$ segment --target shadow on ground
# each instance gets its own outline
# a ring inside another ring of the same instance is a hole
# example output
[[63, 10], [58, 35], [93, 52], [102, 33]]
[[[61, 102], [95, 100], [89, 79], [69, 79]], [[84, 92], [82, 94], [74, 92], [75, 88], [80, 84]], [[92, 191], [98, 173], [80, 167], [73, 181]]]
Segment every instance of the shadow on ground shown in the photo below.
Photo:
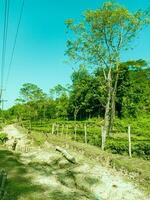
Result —
[[51, 176], [55, 176], [57, 183], [62, 186], [65, 190], [65, 192], [62, 192], [62, 189], [59, 188], [59, 186], [49, 190], [48, 196], [49, 198], [47, 199], [66, 200], [79, 200], [85, 199], [96, 200], [96, 199], [91, 190], [91, 186], [95, 184], [100, 183], [98, 179], [92, 176], [85, 172], [86, 173], [84, 173], [77, 170], [75, 169], [80, 168], [80, 164], [75, 164], [75, 165], [68, 162], [64, 162], [67, 161], [63, 158], [57, 158], [52, 160], [48, 165], [48, 163], [30, 162], [28, 166], [29, 167], [34, 168], [34, 170], [39, 172], [44, 176], [49, 176], [51, 180]]
[[32, 185], [29, 177], [27, 177], [27, 170], [25, 166], [20, 161], [20, 155], [18, 154], [13, 154], [13, 152], [6, 150], [0, 150], [0, 170], [3, 169], [5, 169], [8, 175], [8, 177], [6, 185], [6, 193], [4, 197], [1, 199], [8, 200], [17, 200], [21, 197], [19, 196], [25, 195], [38, 191], [43, 191], [43, 189], [37, 185]]
[[[74, 170], [75, 165], [69, 164], [71, 163], [67, 163], [62, 167], [59, 165], [61, 158], [54, 159], [50, 164], [45, 163], [31, 162], [27, 165], [26, 165], [21, 162], [20, 155], [4, 149], [0, 149], [0, 170], [5, 169], [8, 174], [8, 178], [6, 186], [6, 194], [1, 200], [51, 200], [49, 199], [56, 200], [76, 200], [89, 199], [93, 200], [96, 198], [92, 194], [90, 190], [90, 186], [91, 186], [97, 182], [97, 180], [87, 175], [86, 176]], [[50, 178], [55, 175], [57, 181], [62, 187], [45, 186], [35, 183], [34, 184], [29, 172], [34, 171], [34, 174], [40, 174], [46, 176]], [[62, 190], [63, 187], [66, 190]]]

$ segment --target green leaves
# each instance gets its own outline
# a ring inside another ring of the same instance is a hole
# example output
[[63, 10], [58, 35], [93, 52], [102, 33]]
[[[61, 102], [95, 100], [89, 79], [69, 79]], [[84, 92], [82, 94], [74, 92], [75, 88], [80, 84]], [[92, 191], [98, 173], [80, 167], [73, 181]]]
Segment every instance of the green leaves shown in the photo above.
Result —
[[66, 53], [68, 57], [75, 61], [79, 63], [86, 63], [86, 66], [96, 66], [94, 67], [101, 66], [110, 66], [116, 62], [120, 58], [122, 51], [127, 49], [140, 30], [144, 28], [145, 26], [149, 25], [149, 21], [150, 17], [149, 10], [143, 11], [139, 10], [135, 13], [129, 12], [129, 10], [118, 4], [113, 2], [105, 2], [102, 7], [96, 10], [89, 10], [84, 13], [83, 20], [75, 24], [73, 20], [67, 20], [67, 27], [71, 32], [71, 39], [67, 43], [67, 49]]
[[120, 74], [118, 83], [117, 102], [118, 111], [123, 116], [128, 117], [130, 116], [135, 117], [139, 114], [146, 112], [148, 112], [149, 108], [148, 104], [150, 97], [150, 88], [149, 90], [150, 81], [149, 77], [150, 71], [147, 62], [141, 59], [139, 60], [135, 60], [129, 61], [122, 63], [121, 64], [119, 68], [120, 70]]
[[66, 24], [67, 28], [71, 28], [72, 24], [73, 26], [74, 20], [75, 19], [68, 19], [65, 21], [65, 26]]
[[46, 94], [41, 90], [43, 89], [40, 89], [37, 85], [30, 83], [25, 83], [20, 90], [20, 95], [23, 102], [36, 101], [42, 100], [42, 99], [46, 98]]

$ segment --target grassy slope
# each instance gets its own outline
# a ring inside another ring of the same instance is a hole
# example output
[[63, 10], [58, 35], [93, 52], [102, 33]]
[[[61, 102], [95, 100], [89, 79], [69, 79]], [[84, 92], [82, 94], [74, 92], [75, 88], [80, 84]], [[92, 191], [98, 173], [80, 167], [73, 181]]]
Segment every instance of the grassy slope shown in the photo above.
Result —
[[[92, 160], [92, 162], [99, 162], [103, 165], [109, 167], [115, 168], [131, 176], [126, 176], [135, 181], [139, 184], [140, 188], [143, 188], [146, 192], [150, 191], [150, 180], [149, 176], [150, 166], [150, 162], [142, 159], [134, 158], [131, 159], [126, 156], [115, 155], [107, 152], [103, 152], [97, 147], [76, 142], [71, 141], [69, 138], [52, 136], [48, 134], [48, 138], [44, 135], [39, 132], [32, 132], [30, 135], [31, 138], [34, 139], [36, 145], [43, 145], [46, 140], [52, 144], [61, 146], [69, 149], [69, 151], [74, 151], [80, 154], [84, 154], [87, 159]], [[19, 199], [24, 200], [30, 199], [31, 200], [35, 200], [36, 195], [36, 200], [41, 199], [43, 194], [47, 191], [47, 188], [42, 187], [31, 182], [31, 177], [27, 176], [29, 167], [31, 169], [36, 167], [36, 163], [32, 163], [32, 165], [28, 166], [25, 165], [21, 162], [19, 154], [15, 154], [10, 151], [4, 149], [0, 149], [0, 169], [5, 168], [5, 170], [9, 172], [8, 176], [7, 192], [6, 196], [4, 200], [15, 200]], [[71, 193], [67, 195], [63, 193], [59, 190], [52, 190], [49, 194], [48, 199], [69, 199], [76, 199], [74, 194]], [[60, 173], [59, 175], [60, 183], [69, 176], [69, 180], [72, 175], [64, 173]], [[42, 168], [46, 168], [43, 165]], [[55, 166], [52, 166], [54, 170]], [[80, 188], [81, 191], [84, 188]], [[86, 187], [84, 191], [86, 193]], [[57, 163], [52, 163], [56, 164], [57, 167]], [[79, 194], [82, 195], [82, 193]], [[39, 170], [41, 169], [36, 169]]]
[[118, 171], [120, 171], [124, 174], [126, 174], [128, 178], [134, 180], [140, 187], [146, 191], [150, 191], [150, 178], [149, 174], [150, 170], [150, 163], [149, 161], [138, 158], [129, 158], [128, 156], [124, 156], [101, 151], [100, 148], [94, 146], [72, 141], [68, 138], [64, 137], [58, 137], [54, 135], [49, 135], [48, 138], [42, 136], [44, 135], [39, 132], [32, 132], [31, 136], [38, 145], [44, 144], [45, 140], [46, 140], [52, 144], [54, 145], [58, 145], [80, 153], [80, 152], [84, 154], [87, 158], [91, 159], [94, 161], [99, 162], [103, 165], [109, 167], [114, 168]]

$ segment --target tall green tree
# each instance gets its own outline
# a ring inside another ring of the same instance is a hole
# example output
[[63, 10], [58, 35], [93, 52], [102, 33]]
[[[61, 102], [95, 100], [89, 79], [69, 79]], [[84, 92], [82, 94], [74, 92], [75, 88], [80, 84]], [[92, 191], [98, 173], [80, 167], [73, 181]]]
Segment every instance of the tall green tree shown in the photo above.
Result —
[[[117, 87], [119, 75], [119, 67], [121, 62], [121, 58], [122, 52], [133, 46], [132, 45], [133, 39], [137, 36], [138, 32], [150, 23], [149, 16], [149, 10], [143, 11], [138, 11], [134, 13], [130, 12], [129, 10], [118, 4], [113, 2], [107, 2], [102, 5], [102, 7], [96, 10], [89, 10], [85, 12], [83, 20], [79, 23], [75, 23], [74, 20], [70, 19], [66, 21], [66, 24], [71, 33], [72, 38], [67, 41], [67, 49], [66, 53], [73, 61], [86, 64], [86, 66], [93, 67], [100, 67], [103, 69], [104, 77], [106, 82], [107, 94], [107, 100], [105, 104], [104, 130], [104, 141], [107, 135], [111, 135], [112, 129], [115, 113], [115, 106]], [[111, 73], [114, 69], [115, 73]]]
[[[19, 104], [24, 104], [24, 106], [22, 106], [26, 108], [26, 113], [28, 113], [28, 118], [31, 120], [36, 119], [38, 116], [38, 111], [42, 109], [43, 107], [42, 113], [43, 111], [43, 118], [45, 115], [45, 102], [47, 98], [47, 96], [43, 91], [43, 90], [36, 85], [31, 83], [24, 83], [21, 88], [20, 91], [20, 96], [16, 101], [18, 104], [18, 108], [20, 108]], [[42, 102], [42, 107], [41, 105]]]
[[65, 87], [60, 84], [59, 84], [54, 87], [55, 88], [50, 89], [50, 96], [55, 102], [56, 108], [55, 106], [56, 110], [56, 113], [55, 111], [56, 118], [59, 118], [68, 119], [68, 111], [67, 113], [68, 107], [69, 97], [68, 90], [69, 92], [68, 87]]
[[118, 82], [117, 99], [117, 106], [118, 116], [120, 117], [124, 116], [125, 117], [135, 117], [140, 114], [142, 113], [144, 114], [149, 112], [150, 104], [148, 103], [150, 99], [150, 70], [148, 66], [148, 63], [143, 60], [138, 60], [136, 61], [130, 61], [122, 63], [120, 67], [123, 70], [121, 70]]
[[25, 103], [28, 102], [32, 101], [36, 102], [34, 101], [44, 100], [42, 99], [46, 98], [46, 94], [36, 85], [31, 83], [24, 83], [21, 88], [20, 91], [20, 98], [19, 97], [18, 101], [21, 100], [20, 101]]
[[73, 112], [73, 117], [76, 122], [76, 120], [78, 115], [81, 110], [83, 110], [82, 111], [86, 109], [86, 105], [87, 105], [85, 101], [86, 95], [88, 95], [89, 86], [89, 82], [90, 84], [92, 78], [85, 67], [82, 64], [77, 71], [76, 69], [71, 76], [72, 82], [71, 90], [70, 92], [69, 105], [69, 109], [72, 114]]

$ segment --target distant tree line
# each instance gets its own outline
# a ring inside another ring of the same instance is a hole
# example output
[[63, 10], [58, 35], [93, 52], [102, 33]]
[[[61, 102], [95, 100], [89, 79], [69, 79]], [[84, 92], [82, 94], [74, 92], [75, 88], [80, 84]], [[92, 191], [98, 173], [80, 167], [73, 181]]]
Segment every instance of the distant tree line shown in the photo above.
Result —
[[[36, 120], [57, 119], [70, 120], [82, 120], [94, 117], [99, 117], [104, 118], [105, 112], [105, 103], [107, 99], [107, 90], [103, 74], [103, 70], [101, 68], [97, 68], [93, 73], [89, 73], [85, 66], [80, 66], [78, 70], [74, 71], [71, 77], [73, 83], [69, 86], [58, 85], [51, 89], [50, 88], [49, 94], [44, 93], [37, 85], [31, 83], [27, 83], [23, 84], [20, 90], [20, 95], [18, 99], [16, 99], [16, 104], [4, 112], [4, 114], [7, 119], [12, 118], [17, 118], [19, 121], [28, 119], [33, 121]], [[144, 67], [143, 64], [146, 65], [145, 61], [141, 60], [137, 60], [136, 62], [131, 61], [126, 63], [122, 63], [122, 70], [119, 75], [118, 80], [116, 97], [115, 106], [115, 116], [120, 118], [133, 117], [137, 117], [138, 115], [150, 113], [150, 70], [148, 67]]]

